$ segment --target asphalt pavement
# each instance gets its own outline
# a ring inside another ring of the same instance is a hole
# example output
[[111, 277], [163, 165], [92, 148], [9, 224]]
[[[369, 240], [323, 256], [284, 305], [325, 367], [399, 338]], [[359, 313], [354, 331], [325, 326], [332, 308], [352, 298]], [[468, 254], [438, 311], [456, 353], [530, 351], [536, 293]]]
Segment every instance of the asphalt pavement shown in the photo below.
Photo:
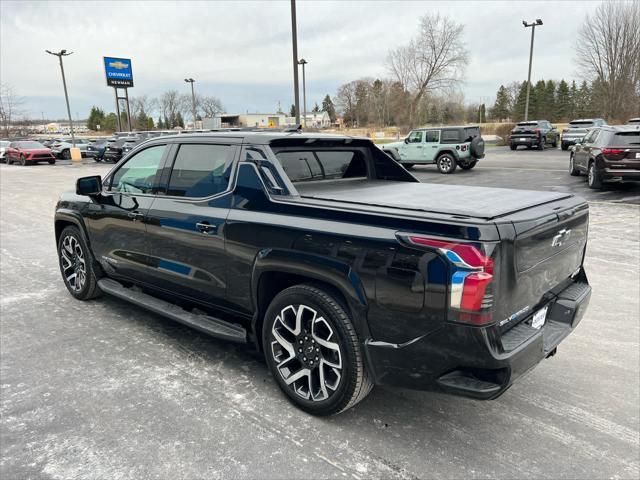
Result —
[[82, 165], [43, 165], [28, 167], [0, 165], [0, 441], [0, 478], [188, 478], [636, 478], [640, 477], [640, 279], [640, 192], [637, 186], [616, 186], [601, 195], [588, 191], [585, 179], [568, 176], [564, 151], [511, 151], [494, 147], [474, 171], [439, 175], [433, 167], [415, 167], [414, 172], [422, 181], [551, 190], [568, 189], [592, 201], [586, 268], [593, 290], [591, 304], [578, 329], [559, 346], [557, 356], [546, 360], [495, 401], [482, 402], [430, 393], [377, 387], [361, 404], [339, 416], [316, 419], [296, 409], [283, 398], [262, 360], [245, 347], [222, 342], [108, 296], [89, 302], [75, 301], [66, 291], [58, 270], [53, 230], [53, 213], [58, 192], [73, 188], [76, 177], [106, 173], [111, 166], [84, 161]]

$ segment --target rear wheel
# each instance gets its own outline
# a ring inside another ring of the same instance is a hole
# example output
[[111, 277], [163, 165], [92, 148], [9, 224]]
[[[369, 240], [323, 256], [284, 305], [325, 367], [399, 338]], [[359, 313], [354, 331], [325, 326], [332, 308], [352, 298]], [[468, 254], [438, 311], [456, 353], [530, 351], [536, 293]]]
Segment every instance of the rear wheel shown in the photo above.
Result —
[[91, 254], [83, 237], [77, 227], [73, 226], [68, 226], [61, 233], [58, 244], [59, 266], [66, 287], [71, 295], [80, 300], [87, 300], [99, 296], [101, 292], [98, 286], [96, 277], [92, 262]]
[[573, 153], [570, 155], [569, 164], [569, 171], [570, 175], [575, 176], [579, 176], [580, 172], [575, 166], [574, 154]]
[[358, 338], [347, 309], [334, 296], [323, 289], [312, 285], [296, 285], [281, 292], [274, 298], [266, 313], [262, 338], [265, 355], [270, 370], [280, 388], [293, 403], [306, 412], [316, 415], [332, 415], [348, 409], [367, 396], [373, 385], [366, 367]]
[[545, 148], [545, 141], [543, 138], [538, 145], [538, 147], [537, 145], [538, 150], [544, 150]]
[[588, 169], [588, 184], [589, 188], [594, 189], [602, 189], [602, 181], [601, 177], [596, 168], [595, 162], [590, 162]]
[[445, 153], [439, 156], [436, 162], [437, 167], [440, 173], [445, 174], [449, 174], [454, 172], [457, 166], [455, 158], [450, 154]]
[[568, 144], [567, 144], [564, 142], [562, 142], [561, 145], [561, 149], [564, 151], [568, 150]]
[[460, 164], [459, 166], [464, 170], [470, 170], [474, 168], [476, 166], [477, 162], [478, 161], [473, 161], [467, 164]]
[[517, 149], [517, 146], [513, 144], [510, 144], [510, 148], [513, 152], [514, 151]]
[[70, 150], [66, 149], [61, 152], [61, 154], [62, 158], [66, 160], [72, 159], [71, 158]]

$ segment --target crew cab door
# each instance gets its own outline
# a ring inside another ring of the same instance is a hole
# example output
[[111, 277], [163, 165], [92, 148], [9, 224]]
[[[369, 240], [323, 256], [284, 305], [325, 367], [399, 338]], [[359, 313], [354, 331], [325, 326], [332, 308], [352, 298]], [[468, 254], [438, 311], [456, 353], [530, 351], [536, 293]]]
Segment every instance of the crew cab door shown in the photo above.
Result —
[[598, 129], [593, 129], [588, 133], [580, 144], [576, 145], [574, 152], [574, 165], [580, 170], [587, 173], [589, 159], [591, 150], [593, 147], [597, 138], [599, 131]]
[[94, 255], [108, 273], [123, 276], [139, 282], [145, 278], [149, 266], [146, 236], [146, 216], [154, 198], [163, 161], [167, 148], [165, 144], [150, 146], [138, 152], [110, 174], [104, 181], [104, 190], [87, 208], [85, 218]]
[[405, 145], [400, 149], [399, 153], [402, 161], [408, 162], [419, 162], [423, 160], [424, 138], [424, 131], [418, 130], [414, 130], [407, 136]]
[[440, 130], [431, 130], [425, 132], [425, 145], [424, 150], [423, 159], [428, 162], [434, 162], [437, 155], [439, 151], [440, 145]]
[[219, 305], [225, 302], [227, 282], [225, 247], [225, 223], [229, 210], [231, 185], [233, 169], [239, 147], [231, 141], [227, 142], [223, 139], [216, 139], [216, 143], [197, 143], [197, 139], [190, 139], [174, 145], [167, 164], [163, 188], [148, 213], [148, 228], [149, 252], [153, 265], [149, 281], [156, 287], [202, 302]]

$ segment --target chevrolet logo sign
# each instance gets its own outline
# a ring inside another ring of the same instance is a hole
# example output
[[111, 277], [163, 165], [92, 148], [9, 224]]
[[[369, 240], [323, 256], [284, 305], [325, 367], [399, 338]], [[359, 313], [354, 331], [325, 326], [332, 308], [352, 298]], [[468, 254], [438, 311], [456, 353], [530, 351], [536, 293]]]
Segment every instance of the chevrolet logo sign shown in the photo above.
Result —
[[571, 229], [561, 229], [553, 238], [552, 243], [552, 247], [558, 247], [562, 246], [565, 242], [569, 240], [571, 233]]
[[113, 68], [120, 69], [124, 69], [128, 68], [129, 65], [128, 64], [118, 60], [119, 61], [111, 62], [110, 61], [109, 66]]

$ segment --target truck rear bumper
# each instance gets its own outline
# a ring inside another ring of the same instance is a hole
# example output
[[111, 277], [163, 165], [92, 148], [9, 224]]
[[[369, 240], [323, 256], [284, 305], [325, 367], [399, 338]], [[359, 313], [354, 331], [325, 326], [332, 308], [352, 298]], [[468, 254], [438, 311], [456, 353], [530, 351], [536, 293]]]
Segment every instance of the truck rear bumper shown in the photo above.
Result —
[[376, 383], [414, 389], [437, 391], [480, 399], [492, 399], [501, 395], [520, 377], [546, 358], [554, 355], [558, 346], [580, 322], [588, 305], [591, 294], [591, 288], [585, 279], [572, 283], [545, 305], [548, 309], [545, 323], [539, 330], [530, 326], [533, 314], [502, 335], [498, 326], [477, 327], [446, 322], [440, 330], [401, 345], [370, 341], [365, 343], [366, 355]]

